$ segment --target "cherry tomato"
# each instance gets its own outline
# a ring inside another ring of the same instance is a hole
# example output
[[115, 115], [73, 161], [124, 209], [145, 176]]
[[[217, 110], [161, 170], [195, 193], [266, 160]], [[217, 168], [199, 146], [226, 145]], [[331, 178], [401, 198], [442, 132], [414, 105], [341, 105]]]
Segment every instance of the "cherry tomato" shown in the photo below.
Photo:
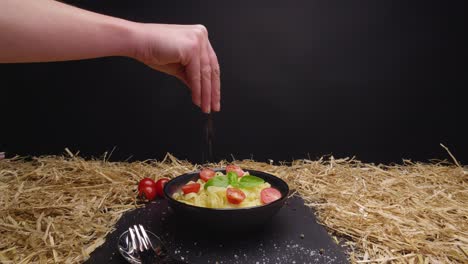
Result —
[[151, 201], [152, 199], [153, 201], [157, 194], [156, 188], [155, 188], [151, 186], [143, 186], [139, 191], [139, 196]]
[[211, 169], [206, 168], [200, 171], [200, 177], [203, 181], [207, 182], [210, 179], [214, 177], [216, 173], [215, 171]]
[[156, 192], [157, 196], [162, 197], [164, 197], [164, 193], [163, 191], [164, 185], [170, 180], [167, 178], [160, 178], [155, 184]]
[[145, 186], [149, 186], [155, 188], [156, 188], [156, 184], [155, 183], [151, 178], [145, 178], [141, 180], [140, 181], [138, 185], [138, 189], [139, 191]]
[[246, 197], [245, 193], [242, 190], [233, 188], [228, 188], [226, 192], [227, 199], [229, 203], [234, 204], [240, 204]]
[[267, 204], [277, 200], [281, 198], [282, 195], [281, 194], [277, 189], [273, 188], [266, 188], [261, 191], [261, 200], [263, 204]]
[[191, 184], [187, 184], [182, 187], [182, 190], [184, 194], [193, 193], [191, 192], [197, 193], [200, 189], [201, 185], [198, 183], [189, 183]]
[[238, 166], [233, 164], [230, 165], [227, 165], [226, 168], [226, 173], [231, 172], [231, 171], [236, 173], [238, 176], [239, 177], [245, 176], [244, 175], [245, 172]]

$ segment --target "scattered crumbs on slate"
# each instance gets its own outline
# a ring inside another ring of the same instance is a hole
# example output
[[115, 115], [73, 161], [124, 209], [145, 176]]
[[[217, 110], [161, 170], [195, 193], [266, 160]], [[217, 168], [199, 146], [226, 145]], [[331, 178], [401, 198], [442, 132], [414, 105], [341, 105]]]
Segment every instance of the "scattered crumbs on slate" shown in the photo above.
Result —
[[[319, 263], [329, 264], [334, 263], [337, 259], [335, 257], [324, 255], [325, 249], [315, 250], [306, 248], [298, 244], [291, 240], [292, 241], [287, 241], [283, 244], [277, 245], [275, 242], [273, 245], [275, 249], [282, 249], [283, 254], [280, 256], [276, 256], [271, 259], [268, 252], [267, 253], [263, 247], [263, 244], [260, 244], [259, 248], [257, 249], [260, 254], [261, 261], [256, 261], [256, 264], [271, 263], [313, 263], [321, 262]], [[243, 263], [239, 261], [239, 257], [236, 253], [233, 257], [237, 260], [230, 262], [233, 263]], [[291, 260], [290, 257], [293, 256], [296, 256], [294, 257], [303, 256], [296, 260]], [[244, 258], [248, 258], [247, 254], [243, 254]]]
[[300, 234], [300, 238], [303, 239], [304, 239], [305, 235], [304, 234]]

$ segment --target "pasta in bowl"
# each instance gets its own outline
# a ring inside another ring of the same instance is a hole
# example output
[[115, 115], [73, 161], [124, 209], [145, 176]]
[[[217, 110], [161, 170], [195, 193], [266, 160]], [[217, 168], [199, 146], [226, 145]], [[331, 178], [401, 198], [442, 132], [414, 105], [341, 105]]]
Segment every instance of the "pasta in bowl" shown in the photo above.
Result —
[[169, 205], [177, 215], [184, 218], [188, 217], [192, 220], [206, 223], [208, 221], [212, 226], [223, 227], [229, 226], [231, 230], [237, 227], [255, 226], [265, 222], [273, 216], [284, 204], [289, 193], [289, 187], [283, 180], [271, 174], [253, 170], [244, 170], [234, 165], [229, 165], [224, 169], [210, 169], [206, 168], [200, 171], [181, 175], [169, 181], [164, 188], [164, 195]]
[[229, 172], [225, 175], [222, 171], [215, 172], [209, 169], [204, 169], [199, 173], [210, 173], [214, 177], [206, 181], [201, 178], [196, 181], [190, 181], [177, 192], [172, 195], [174, 199], [191, 205], [210, 208], [240, 208], [258, 206], [271, 202], [266, 200], [265, 192], [269, 192], [275, 195], [276, 200], [281, 198], [281, 193], [275, 189], [261, 178], [251, 175], [246, 171], [241, 177], [235, 172]]

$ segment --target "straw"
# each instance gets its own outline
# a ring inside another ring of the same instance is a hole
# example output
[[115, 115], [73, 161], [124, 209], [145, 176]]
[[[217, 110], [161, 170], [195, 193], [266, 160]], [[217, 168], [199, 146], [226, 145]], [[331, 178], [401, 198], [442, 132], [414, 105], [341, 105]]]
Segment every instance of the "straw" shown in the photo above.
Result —
[[[277, 165], [272, 162], [264, 163], [251, 160], [235, 161], [241, 167], [269, 172], [282, 178], [303, 197], [307, 205], [314, 209], [319, 220], [336, 240], [347, 245], [350, 260], [355, 263], [466, 263], [468, 248], [468, 171], [453, 157], [455, 165], [442, 161], [429, 164], [407, 161], [400, 165], [381, 165], [367, 164], [351, 158], [337, 159], [330, 157], [314, 161], [305, 159]], [[115, 224], [125, 212], [139, 207], [142, 203], [138, 201], [136, 189], [138, 181], [146, 176], [155, 179], [163, 177], [173, 177], [199, 169], [199, 165], [179, 160], [169, 154], [161, 161], [150, 160], [138, 162], [109, 162], [107, 153], [102, 159], [86, 160], [66, 149], [68, 157], [52, 156], [35, 157], [28, 159], [17, 157], [0, 160], [0, 263], [80, 263], [87, 259], [94, 250], [105, 242], [106, 235], [112, 232]], [[216, 168], [225, 166], [228, 161], [208, 165]]]

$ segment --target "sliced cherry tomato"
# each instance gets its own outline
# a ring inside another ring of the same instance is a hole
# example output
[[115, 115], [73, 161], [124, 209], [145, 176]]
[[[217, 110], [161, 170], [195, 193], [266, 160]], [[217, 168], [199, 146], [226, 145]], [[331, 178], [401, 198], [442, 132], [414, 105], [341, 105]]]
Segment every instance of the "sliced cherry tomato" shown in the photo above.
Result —
[[198, 183], [189, 183], [191, 184], [187, 184], [182, 187], [182, 190], [184, 194], [193, 193], [191, 192], [197, 193], [200, 189], [201, 185]]
[[244, 175], [245, 172], [238, 166], [233, 164], [230, 165], [227, 165], [226, 168], [226, 173], [231, 172], [231, 171], [236, 173], [238, 176], [239, 177], [245, 176]]
[[143, 186], [139, 191], [139, 196], [143, 198], [151, 201], [152, 200], [157, 196], [156, 188], [152, 186]]
[[263, 204], [267, 204], [277, 200], [281, 198], [282, 195], [281, 194], [277, 189], [273, 188], [266, 188], [261, 191], [261, 200]]
[[211, 169], [206, 168], [200, 171], [200, 178], [205, 182], [206, 182], [210, 179], [214, 177], [216, 173], [215, 171]]
[[227, 199], [229, 203], [234, 204], [240, 204], [246, 197], [245, 193], [242, 190], [233, 188], [228, 188], [226, 192]]
[[155, 185], [157, 196], [162, 197], [164, 197], [164, 193], [163, 191], [164, 185], [170, 180], [167, 178], [160, 178], [155, 184]]
[[156, 184], [155, 183], [151, 178], [145, 178], [141, 180], [140, 181], [138, 185], [138, 190], [140, 191], [143, 187], [148, 186], [155, 188], [156, 188]]

